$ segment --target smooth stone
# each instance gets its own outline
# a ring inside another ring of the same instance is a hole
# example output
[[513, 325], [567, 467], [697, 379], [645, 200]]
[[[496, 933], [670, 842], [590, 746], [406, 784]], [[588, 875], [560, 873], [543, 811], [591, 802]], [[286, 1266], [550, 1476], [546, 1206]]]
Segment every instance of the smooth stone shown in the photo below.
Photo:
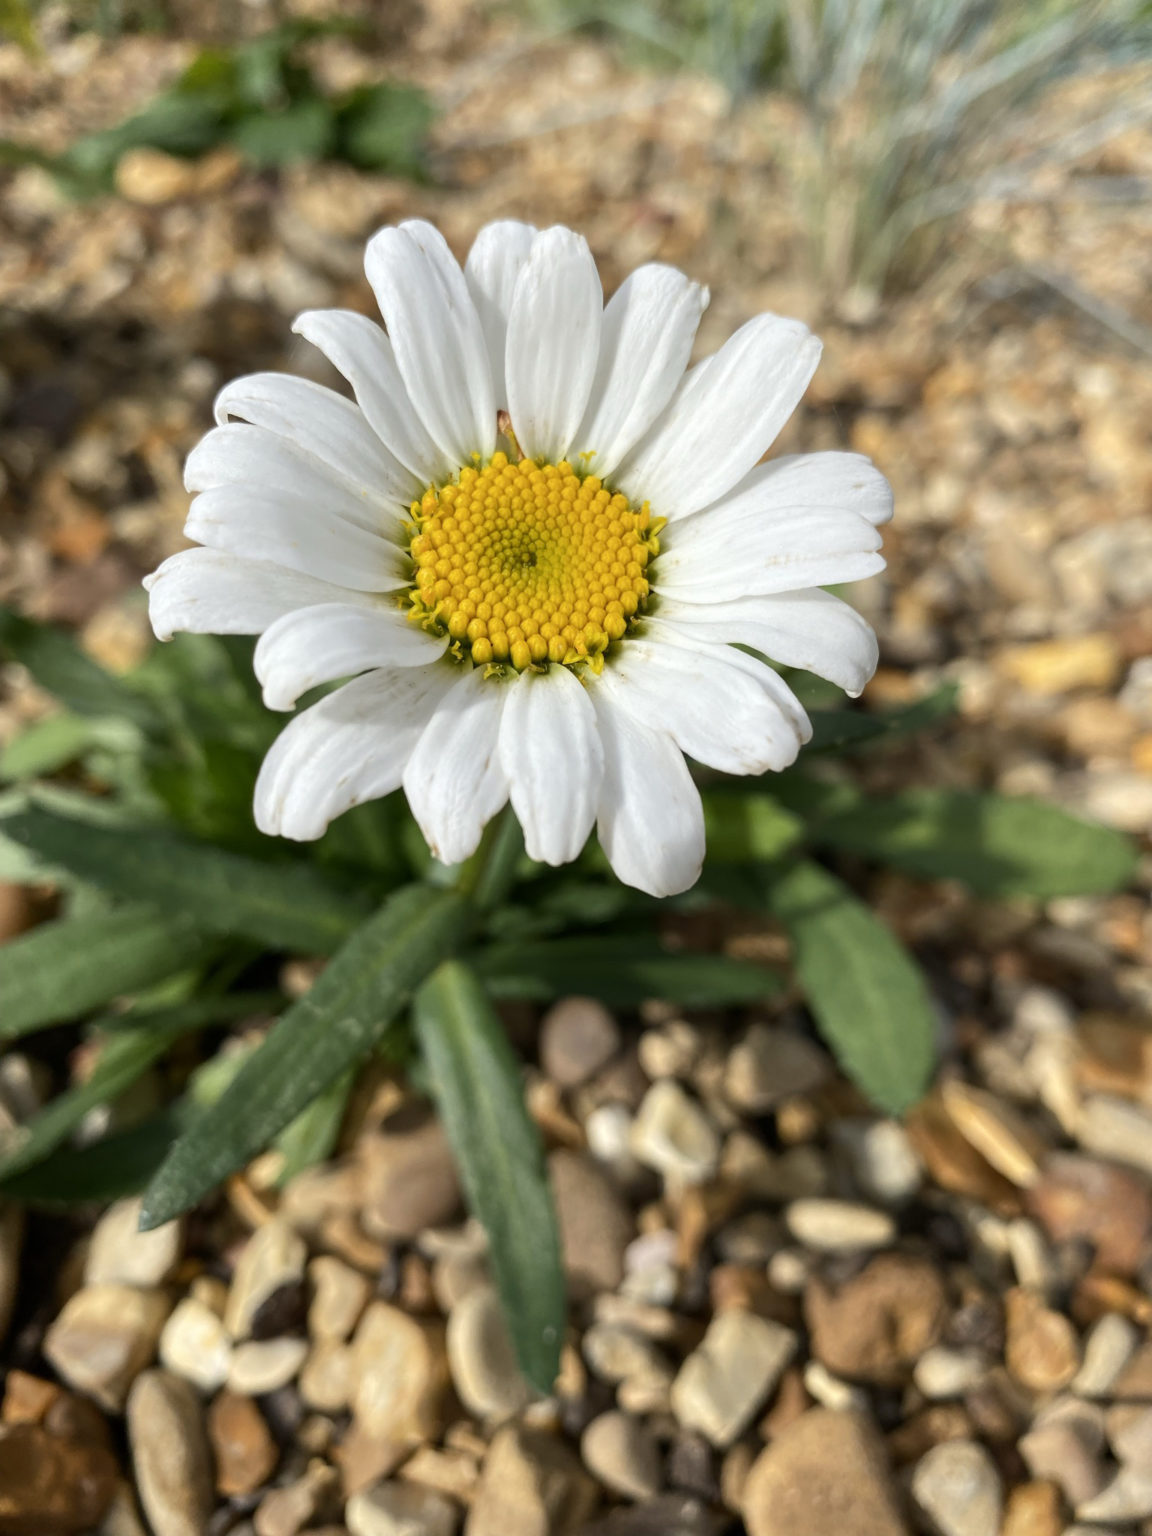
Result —
[[1064, 1529], [1063, 1507], [1059, 1491], [1054, 1483], [1038, 1481], [1018, 1485], [1009, 1495], [1000, 1536], [1061, 1536]]
[[1079, 1339], [1071, 1320], [1046, 1306], [1040, 1295], [1022, 1287], [1014, 1287], [1007, 1294], [1005, 1301], [1006, 1338], [1005, 1359], [1010, 1374], [1029, 1391], [1039, 1394], [1052, 1393], [1067, 1385], [1075, 1376], [1081, 1364]]
[[1109, 1095], [1099, 1094], [1085, 1099], [1077, 1129], [1077, 1139], [1084, 1148], [1099, 1157], [1137, 1168], [1146, 1174], [1152, 1174], [1152, 1115], [1142, 1108], [1125, 1100]]
[[291, 1336], [263, 1341], [248, 1341], [235, 1347], [226, 1383], [232, 1391], [249, 1396], [257, 1396], [275, 1391], [294, 1380], [303, 1365], [308, 1353], [308, 1342]]
[[877, 1255], [860, 1272], [836, 1288], [814, 1275], [805, 1290], [804, 1308], [816, 1360], [838, 1377], [881, 1385], [897, 1385], [905, 1381], [917, 1360], [939, 1340], [947, 1315], [947, 1294], [938, 1270], [929, 1260], [899, 1253]]
[[104, 1517], [117, 1491], [118, 1466], [105, 1435], [54, 1434], [47, 1425], [29, 1422], [0, 1425], [0, 1531], [5, 1536], [79, 1536], [97, 1526]]
[[1099, 1266], [1120, 1276], [1133, 1276], [1142, 1265], [1152, 1233], [1152, 1188], [1134, 1171], [1094, 1158], [1071, 1153], [1057, 1153], [1047, 1159], [1040, 1179], [1026, 1194], [1026, 1207], [1045, 1229], [1052, 1241], [1059, 1244], [1086, 1241], [1092, 1245]]
[[460, 1510], [452, 1500], [440, 1493], [409, 1483], [386, 1481], [356, 1494], [349, 1500], [345, 1510], [345, 1522], [350, 1536], [455, 1536], [460, 1520]]
[[798, 1341], [794, 1332], [783, 1325], [742, 1310], [730, 1310], [714, 1317], [698, 1347], [686, 1358], [672, 1386], [671, 1403], [680, 1425], [700, 1432], [717, 1448], [726, 1449], [743, 1433], [776, 1386], [795, 1353]]
[[275, 1217], [255, 1230], [242, 1251], [235, 1267], [224, 1315], [224, 1324], [234, 1340], [243, 1340], [249, 1336], [254, 1316], [265, 1302], [284, 1286], [295, 1284], [303, 1278], [308, 1251], [303, 1239], [283, 1218]]
[[353, 1353], [349, 1345], [333, 1340], [325, 1340], [314, 1345], [300, 1373], [298, 1385], [301, 1397], [308, 1406], [322, 1413], [335, 1414], [344, 1411], [350, 1402], [356, 1382], [356, 1369]]
[[614, 1384], [633, 1379], [661, 1379], [671, 1385], [672, 1369], [666, 1357], [654, 1342], [627, 1325], [615, 1323], [595, 1323], [585, 1332], [582, 1342], [582, 1353], [592, 1373], [601, 1380]]
[[949, 1440], [933, 1448], [917, 1463], [911, 1481], [911, 1496], [938, 1536], [999, 1536], [1003, 1506], [1003, 1490], [1000, 1476], [988, 1451], [974, 1440]]
[[233, 1352], [232, 1341], [220, 1317], [206, 1303], [187, 1296], [179, 1302], [166, 1322], [159, 1341], [159, 1359], [165, 1369], [190, 1382], [208, 1396], [221, 1387], [228, 1378]]
[[166, 1294], [120, 1285], [103, 1285], [82, 1289], [72, 1296], [46, 1332], [43, 1352], [64, 1381], [112, 1412], [122, 1412], [132, 1383], [153, 1359], [171, 1305]]
[[408, 1107], [391, 1116], [378, 1134], [361, 1139], [359, 1154], [364, 1176], [364, 1191], [361, 1221], [369, 1236], [386, 1241], [413, 1239], [426, 1229], [449, 1224], [459, 1211], [462, 1200], [454, 1155], [440, 1122], [421, 1108]]
[[189, 1383], [157, 1369], [139, 1375], [128, 1398], [127, 1425], [135, 1476], [141, 1503], [155, 1536], [202, 1536], [213, 1507], [212, 1461], [199, 1398]]
[[24, 1227], [23, 1211], [20, 1206], [0, 1201], [0, 1345], [5, 1340], [18, 1292], [20, 1265]]
[[313, 1460], [302, 1476], [287, 1484], [269, 1491], [261, 1501], [253, 1518], [254, 1536], [296, 1536], [306, 1526], [311, 1527], [320, 1513], [334, 1506], [340, 1476], [334, 1468], [319, 1460]]
[[372, 1302], [361, 1319], [352, 1341], [356, 1378], [352, 1402], [354, 1415], [361, 1429], [383, 1441], [398, 1444], [436, 1440], [441, 1432], [449, 1377], [443, 1332], [437, 1325], [417, 1319], [386, 1302]]
[[914, 1198], [923, 1183], [923, 1167], [905, 1130], [899, 1122], [891, 1120], [849, 1120], [832, 1126], [833, 1134], [846, 1151], [847, 1170], [862, 1195], [882, 1207], [898, 1209]]
[[620, 1030], [611, 1012], [595, 999], [573, 995], [560, 1000], [549, 1009], [541, 1021], [539, 1043], [540, 1062], [546, 1076], [563, 1088], [575, 1088], [586, 1082], [609, 1063], [622, 1047]]
[[487, 1450], [477, 1491], [464, 1527], [464, 1536], [566, 1536], [579, 1530], [594, 1511], [598, 1498], [598, 1489], [566, 1444], [553, 1435], [509, 1424], [498, 1431]]
[[274, 1472], [279, 1459], [278, 1450], [259, 1407], [249, 1398], [226, 1390], [217, 1395], [208, 1411], [207, 1428], [215, 1458], [217, 1491], [226, 1498], [246, 1496], [262, 1486]]
[[690, 1494], [678, 1491], [660, 1495], [641, 1504], [616, 1508], [582, 1529], [578, 1536], [720, 1536], [730, 1528], [731, 1522], [701, 1499]]
[[818, 1045], [792, 1030], [754, 1022], [730, 1052], [725, 1067], [723, 1084], [725, 1096], [736, 1109], [752, 1115], [765, 1114], [787, 1099], [812, 1093], [830, 1079], [832, 1068], [828, 1056]]
[[917, 1362], [913, 1370], [913, 1384], [931, 1402], [958, 1398], [979, 1385], [987, 1376], [991, 1367], [989, 1359], [976, 1349], [956, 1349], [938, 1345], [926, 1351]]
[[588, 1424], [581, 1437], [581, 1454], [588, 1471], [613, 1493], [627, 1499], [644, 1500], [654, 1497], [661, 1487], [661, 1459], [656, 1441], [650, 1430], [639, 1420], [616, 1409], [601, 1415]]
[[998, 1172], [1018, 1187], [1027, 1188], [1036, 1183], [1040, 1175], [1040, 1162], [1047, 1149], [1035, 1131], [1015, 1112], [989, 1092], [958, 1081], [946, 1081], [940, 1090], [943, 1103], [954, 1124], [971, 1146]]
[[312, 1297], [308, 1312], [308, 1328], [311, 1336], [318, 1341], [344, 1342], [350, 1337], [372, 1294], [372, 1285], [368, 1278], [340, 1259], [330, 1255], [320, 1255], [309, 1263], [307, 1272], [312, 1288]]
[[1106, 1313], [1094, 1323], [1084, 1343], [1083, 1364], [1071, 1384], [1071, 1390], [1079, 1396], [1090, 1398], [1105, 1398], [1136, 1351], [1140, 1336], [1136, 1326], [1120, 1313]]
[[548, 1170], [556, 1208], [564, 1266], [572, 1293], [578, 1300], [603, 1291], [614, 1291], [624, 1278], [623, 1255], [636, 1230], [633, 1213], [609, 1177], [589, 1158], [571, 1150], [559, 1149], [548, 1157]]
[[1099, 1493], [1104, 1481], [1099, 1448], [1091, 1429], [1076, 1421], [1058, 1419], [1038, 1424], [1021, 1437], [1018, 1443], [1018, 1452], [1034, 1480], [1053, 1482], [1073, 1507]]
[[491, 1286], [483, 1286], [468, 1293], [458, 1302], [449, 1316], [446, 1334], [447, 1357], [453, 1385], [465, 1408], [481, 1421], [498, 1422], [512, 1417], [527, 1406], [533, 1394], [518, 1367], [514, 1350], [497, 1293]]
[[910, 1536], [898, 1506], [882, 1439], [868, 1419], [859, 1413], [817, 1408], [806, 1412], [779, 1433], [754, 1462], [744, 1486], [741, 1510], [749, 1536], [890, 1536]]
[[129, 1285], [147, 1289], [160, 1286], [168, 1279], [180, 1261], [183, 1245], [183, 1230], [181, 1221], [173, 1221], [147, 1232], [139, 1231], [142, 1200], [138, 1197], [116, 1202], [98, 1221], [91, 1235], [84, 1273], [84, 1285], [118, 1284]]
[[1116, 1403], [1107, 1410], [1105, 1419], [1108, 1442], [1119, 1462], [1152, 1468], [1152, 1405]]
[[784, 1214], [789, 1231], [798, 1242], [822, 1252], [850, 1252], [888, 1247], [894, 1242], [897, 1230], [894, 1220], [887, 1212], [852, 1202], [817, 1198], [794, 1201], [787, 1208]]
[[1152, 1468], [1123, 1465], [1113, 1480], [1096, 1495], [1076, 1507], [1076, 1518], [1081, 1521], [1115, 1524], [1145, 1519], [1152, 1515]]
[[649, 1089], [640, 1105], [631, 1129], [630, 1145], [633, 1156], [675, 1184], [699, 1184], [710, 1178], [719, 1165], [721, 1142], [716, 1127], [701, 1105], [689, 1095], [676, 1080], [668, 1078], [655, 1082]]

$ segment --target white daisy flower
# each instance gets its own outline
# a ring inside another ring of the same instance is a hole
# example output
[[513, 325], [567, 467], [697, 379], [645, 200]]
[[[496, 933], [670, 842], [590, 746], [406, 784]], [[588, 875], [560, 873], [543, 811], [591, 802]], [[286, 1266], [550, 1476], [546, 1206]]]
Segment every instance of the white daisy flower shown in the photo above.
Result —
[[759, 462], [799, 401], [817, 365], [821, 345], [800, 322], [765, 313], [747, 322], [712, 357], [686, 368], [708, 291], [667, 265], [637, 269], [606, 305], [588, 244], [571, 230], [500, 221], [481, 230], [462, 271], [436, 228], [417, 220], [375, 234], [365, 264], [385, 325], [346, 310], [308, 311], [294, 325], [349, 381], [356, 403], [310, 381], [266, 372], [235, 380], [216, 399], [217, 423], [188, 457], [185, 485], [195, 494], [185, 531], [200, 546], [171, 557], [148, 579], [153, 627], [162, 639], [179, 630], [260, 635], [254, 661], [268, 706], [288, 711], [308, 689], [352, 677], [290, 722], [266, 756], [255, 791], [255, 820], [266, 833], [313, 840], [345, 809], [402, 787], [435, 857], [454, 864], [474, 852], [486, 822], [510, 799], [532, 857], [556, 866], [577, 857], [593, 827], [618, 877], [656, 896], [683, 891], [697, 880], [705, 849], [703, 809], [685, 757], [727, 774], [758, 774], [790, 765], [811, 732], [805, 712], [776, 671], [738, 645], [859, 693], [877, 665], [876, 641], [864, 619], [822, 586], [868, 577], [882, 568], [878, 527], [891, 516], [890, 487], [865, 457], [832, 451]]

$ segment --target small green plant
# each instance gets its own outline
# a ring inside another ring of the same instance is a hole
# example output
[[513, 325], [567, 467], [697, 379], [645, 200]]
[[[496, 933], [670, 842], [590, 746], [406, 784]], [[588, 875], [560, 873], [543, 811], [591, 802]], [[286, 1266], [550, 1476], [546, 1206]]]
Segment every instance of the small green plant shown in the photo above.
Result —
[[[918, 963], [836, 870], [842, 856], [928, 879], [954, 879], [982, 897], [1040, 899], [1123, 888], [1135, 866], [1129, 841], [1036, 801], [935, 788], [874, 798], [856, 786], [850, 758], [946, 722], [954, 702], [948, 688], [900, 711], [865, 713], [829, 685], [790, 675], [811, 711], [816, 733], [804, 765], [764, 780], [709, 778], [704, 788], [709, 854], [698, 886], [662, 904], [617, 882], [594, 838], [576, 862], [558, 870], [531, 863], [509, 810], [491, 824], [475, 857], [453, 869], [434, 862], [400, 792], [347, 813], [315, 845], [290, 845], [256, 832], [251, 819], [252, 784], [277, 727], [251, 679], [251, 642], [185, 635], [154, 651], [131, 676], [112, 676], [87, 657], [64, 632], [0, 613], [0, 649], [58, 700], [61, 711], [24, 731], [0, 757], [0, 878], [56, 888], [58, 916], [0, 949], [0, 1048], [54, 1026], [71, 1026], [95, 1048], [95, 1069], [0, 1146], [0, 1194], [47, 1206], [106, 1199], [143, 1189], [147, 1223], [157, 1225], [192, 1206], [269, 1145], [279, 1148], [284, 1179], [333, 1149], [357, 1068], [374, 1056], [415, 1069], [441, 1109], [472, 1207], [490, 1230], [495, 1271], [525, 1374], [544, 1391], [551, 1387], [564, 1323], [564, 1297], [555, 1225], [536, 1132], [523, 1107], [518, 1068], [494, 1008], [500, 998], [542, 1002], [576, 990], [625, 1009], [656, 996], [687, 1008], [731, 1008], [772, 998], [794, 984], [846, 1070], [874, 1102], [896, 1114], [923, 1094], [933, 1066], [936, 1015]], [[671, 943], [663, 916], [718, 903], [772, 916], [791, 937], [794, 973]], [[92, 1108], [114, 1104], [150, 1068], [197, 1037], [200, 1063], [171, 1100], [141, 1119], [112, 1116], [99, 1140], [75, 1141]], [[294, 1002], [279, 990], [283, 960], [299, 956], [328, 958], [314, 987]], [[255, 1015], [277, 1016], [265, 1035], [236, 1049], [228, 1028]]]
[[342, 160], [359, 168], [418, 178], [423, 175], [426, 138], [434, 113], [426, 95], [414, 86], [389, 82], [360, 86], [335, 96], [325, 94], [300, 52], [304, 44], [334, 29], [331, 23], [294, 21], [245, 44], [201, 51], [172, 87], [118, 126], [82, 138], [57, 157], [9, 142], [0, 145], [0, 161], [36, 163], [51, 171], [73, 196], [91, 196], [113, 190], [118, 160], [131, 149], [148, 146], [176, 156], [195, 157], [221, 145], [232, 145], [254, 165], [268, 167], [304, 160]]

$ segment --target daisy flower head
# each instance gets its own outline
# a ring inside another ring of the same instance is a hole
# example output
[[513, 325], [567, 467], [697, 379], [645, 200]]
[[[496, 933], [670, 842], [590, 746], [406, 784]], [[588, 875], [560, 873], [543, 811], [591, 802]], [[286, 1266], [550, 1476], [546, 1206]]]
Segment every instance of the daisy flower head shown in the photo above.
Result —
[[380, 230], [367, 245], [366, 270], [385, 325], [348, 310], [307, 311], [293, 326], [347, 378], [355, 401], [305, 379], [265, 372], [230, 382], [215, 400], [216, 422], [186, 462], [191, 548], [168, 559], [148, 580], [153, 628], [162, 639], [178, 630], [259, 635], [254, 662], [269, 707], [288, 711], [308, 689], [350, 678], [290, 722], [265, 757], [255, 792], [256, 823], [267, 833], [312, 840], [348, 807], [401, 788], [435, 856], [453, 864], [474, 852], [486, 822], [510, 799], [532, 857], [556, 866], [577, 857], [593, 827], [620, 880], [658, 896], [686, 890], [698, 877], [706, 844], [701, 800], [684, 758], [727, 774], [758, 774], [790, 765], [811, 731], [803, 708], [767, 659], [812, 671], [857, 694], [876, 668], [876, 640], [861, 616], [823, 588], [881, 570], [879, 525], [891, 515], [890, 487], [865, 457], [832, 451], [760, 461], [801, 398], [816, 367], [821, 345], [800, 322], [765, 313], [744, 324], [715, 354], [687, 367], [708, 291], [668, 265], [643, 265], [606, 303], [588, 244], [571, 230], [500, 221], [481, 230], [462, 270], [435, 227], [416, 220]]

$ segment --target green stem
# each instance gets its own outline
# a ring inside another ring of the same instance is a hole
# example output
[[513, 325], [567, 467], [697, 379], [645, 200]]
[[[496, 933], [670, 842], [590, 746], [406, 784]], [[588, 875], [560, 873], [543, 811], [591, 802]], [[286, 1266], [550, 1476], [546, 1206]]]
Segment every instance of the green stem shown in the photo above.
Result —
[[456, 881], [457, 890], [468, 898], [478, 911], [487, 912], [504, 900], [512, 886], [524, 852], [523, 835], [512, 808], [509, 804], [488, 824], [476, 853], [461, 866]]

